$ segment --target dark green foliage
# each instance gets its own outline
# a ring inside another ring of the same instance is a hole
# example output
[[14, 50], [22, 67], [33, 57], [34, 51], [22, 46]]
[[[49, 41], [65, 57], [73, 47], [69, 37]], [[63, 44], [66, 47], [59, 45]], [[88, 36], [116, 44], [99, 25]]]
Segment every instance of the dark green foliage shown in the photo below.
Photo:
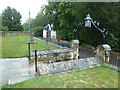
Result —
[[7, 26], [6, 27], [2, 27], [2, 31], [8, 31], [9, 30]]
[[107, 37], [108, 42], [113, 49], [113, 50], [118, 51], [120, 50], [120, 36], [119, 38], [115, 37], [111, 32], [108, 38]]
[[43, 26], [45, 26], [47, 24], [47, 20], [46, 16], [42, 13], [41, 12], [39, 13], [38, 14], [34, 20], [32, 20], [32, 23], [34, 27]]
[[24, 31], [29, 31], [29, 22], [26, 21], [22, 26], [23, 26]]
[[[120, 20], [120, 3], [118, 2], [100, 2], [102, 3], [94, 2], [95, 3], [87, 2], [86, 3], [76, 2], [72, 3], [68, 2], [51, 2], [45, 7], [44, 12], [45, 12], [47, 17], [50, 24], [53, 24], [54, 28], [54, 30], [57, 30], [57, 34], [60, 36], [57, 36], [59, 39], [68, 40], [76, 39], [74, 34], [73, 31], [75, 29], [77, 29], [76, 35], [77, 39], [79, 39], [81, 43], [84, 43], [89, 44], [93, 46], [98, 46], [96, 45], [107, 43], [111, 45], [113, 49], [114, 50], [119, 51], [120, 49], [120, 28], [117, 26], [120, 26], [120, 23], [118, 23], [118, 20]], [[86, 16], [89, 13], [91, 17], [94, 21], [96, 21], [100, 23], [100, 24], [99, 28], [103, 29], [103, 28], [107, 29], [109, 33], [105, 39], [107, 40], [104, 40], [104, 38], [101, 32], [98, 30], [92, 25], [93, 26], [89, 29], [90, 28], [81, 27], [78, 25], [80, 22], [84, 22], [84, 20]], [[104, 42], [105, 41], [107, 42]]]
[[43, 13], [39, 12], [36, 17], [36, 18], [31, 21], [31, 22], [34, 27], [34, 31], [33, 29], [34, 36], [38, 37], [42, 37], [43, 35], [43, 28], [47, 23], [47, 19], [45, 15]]
[[43, 27], [41, 26], [37, 26], [39, 27], [35, 27], [34, 30], [34, 36], [38, 37], [42, 37], [43, 35]]
[[29, 23], [32, 23], [34, 19], [29, 19], [31, 20], [26, 20], [26, 22], [22, 24], [24, 31], [29, 31]]
[[5, 36], [5, 32], [9, 30], [8, 27], [3, 27], [1, 28], [3, 32], [2, 33], [3, 36]]
[[3, 11], [2, 16], [2, 26], [4, 27], [8, 27], [9, 31], [22, 31], [23, 29], [22, 25], [21, 24], [21, 20], [20, 22], [21, 17], [20, 13], [15, 9], [14, 8], [10, 8], [9, 6]]
[[45, 15], [41, 12], [39, 12], [36, 17], [35, 19], [31, 19], [26, 21], [23, 25], [24, 30], [27, 31], [29, 30], [29, 23], [33, 25], [33, 32], [34, 36], [38, 37], [42, 37], [43, 35], [43, 28], [48, 22], [46, 16], [47, 15]]

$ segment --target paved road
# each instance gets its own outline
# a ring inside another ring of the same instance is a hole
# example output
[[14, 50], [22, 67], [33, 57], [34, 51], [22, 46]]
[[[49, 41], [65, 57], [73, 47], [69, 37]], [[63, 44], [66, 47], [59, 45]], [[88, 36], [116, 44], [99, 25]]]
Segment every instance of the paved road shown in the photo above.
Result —
[[80, 58], [83, 58], [94, 57], [95, 55], [94, 51], [90, 51], [83, 49], [80, 48], [79, 50], [79, 54]]
[[11, 84], [22, 81], [26, 80], [30, 78], [33, 78], [34, 76], [34, 67], [30, 67], [29, 65], [28, 58], [11, 58], [13, 59], [7, 58], [9, 59], [0, 59], [0, 72], [2, 75], [2, 77], [0, 79], [0, 86], [3, 85], [7, 84]]

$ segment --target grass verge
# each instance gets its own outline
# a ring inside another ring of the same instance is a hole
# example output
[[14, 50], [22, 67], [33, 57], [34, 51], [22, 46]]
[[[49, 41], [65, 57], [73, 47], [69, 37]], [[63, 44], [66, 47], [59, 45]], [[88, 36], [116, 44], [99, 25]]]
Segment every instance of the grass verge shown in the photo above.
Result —
[[[29, 36], [5, 36], [3, 37], [2, 38], [2, 58], [13, 58], [20, 57], [24, 57], [28, 56], [28, 47], [27, 42], [29, 38]], [[51, 50], [52, 49], [58, 48], [51, 45], [45, 45], [47, 44], [43, 42], [35, 39], [35, 42], [36, 40], [37, 44], [31, 44], [31, 50], [34, 49], [49, 49], [49, 46]]]
[[53, 75], [43, 76], [36, 78], [24, 81], [25, 82], [18, 83], [16, 84], [3, 86], [3, 88], [118, 88], [118, 73], [120, 73], [120, 72], [101, 66], [99, 66], [95, 67], [86, 69], [79, 69], [67, 72], [59, 73]]

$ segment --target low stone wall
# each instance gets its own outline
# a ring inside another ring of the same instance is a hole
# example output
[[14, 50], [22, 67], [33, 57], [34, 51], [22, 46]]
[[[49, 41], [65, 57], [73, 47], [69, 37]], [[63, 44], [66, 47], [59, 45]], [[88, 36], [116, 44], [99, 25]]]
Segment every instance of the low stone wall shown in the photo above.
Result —
[[0, 31], [0, 35], [4, 36], [11, 35], [29, 35], [29, 31], [8, 31], [6, 32]]
[[38, 64], [38, 71], [39, 75], [44, 75], [56, 73], [62, 72], [75, 69], [88, 68], [86, 67], [95, 66], [101, 64], [101, 61], [100, 60], [93, 57], [89, 58], [85, 58], [76, 60], [65, 61], [61, 62], [57, 62], [46, 64]]
[[36, 58], [37, 58], [38, 63], [48, 63], [61, 61], [72, 60], [77, 60], [79, 56], [78, 45], [79, 47], [79, 41], [77, 40], [72, 40], [72, 43], [71, 48], [66, 48], [56, 49], [42, 50], [36, 50], [36, 55], [35, 54], [35, 50], [30, 51], [30, 64], [33, 64], [31, 63], [35, 61], [35, 56], [37, 56]]
[[[73, 56], [73, 49], [67, 48], [63, 48], [61, 49], [57, 49], [43, 50], [37, 50], [37, 59], [38, 63], [47, 63], [61, 61], [68, 60], [72, 60], [76, 58]], [[33, 50], [30, 52], [31, 56], [31, 60], [30, 61], [31, 63], [35, 61], [34, 58], [35, 60], [35, 51]]]

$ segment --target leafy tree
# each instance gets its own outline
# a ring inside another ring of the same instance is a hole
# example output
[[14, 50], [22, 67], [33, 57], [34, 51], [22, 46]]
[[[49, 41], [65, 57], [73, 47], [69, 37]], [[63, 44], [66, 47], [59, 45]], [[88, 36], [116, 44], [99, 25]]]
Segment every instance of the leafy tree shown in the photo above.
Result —
[[32, 23], [34, 19], [30, 18], [32, 19], [28, 20], [30, 19], [26, 20], [26, 22], [22, 24], [24, 31], [29, 31], [29, 23]]
[[43, 13], [39, 12], [36, 17], [32, 22], [33, 26], [36, 27], [41, 26], [45, 26], [48, 22], [47, 23], [47, 18], [46, 17]]
[[29, 27], [28, 29], [29, 25], [29, 21], [33, 26], [33, 32], [34, 36], [38, 37], [42, 37], [43, 31], [43, 27], [48, 23], [47, 20], [46, 15], [45, 15], [41, 12], [39, 12], [36, 17], [35, 19], [31, 19], [26, 21], [23, 25], [23, 27], [25, 31], [29, 31]]
[[20, 19], [21, 19], [21, 15], [16, 9], [12, 8], [10, 8], [9, 6], [3, 11], [2, 16], [2, 23], [3, 27], [7, 27], [6, 26], [8, 27], [9, 31], [22, 31], [23, 30]]
[[[101, 29], [104, 28], [108, 29], [109, 33], [107, 38], [106, 39], [107, 43], [111, 45], [114, 49], [119, 51], [120, 39], [120, 28], [117, 26], [120, 26], [118, 22], [120, 19], [120, 14], [119, 16], [120, 10], [120, 2], [107, 2], [97, 3], [99, 2], [93, 3], [89, 2], [83, 3], [79, 2], [81, 3], [75, 2], [76, 3], [60, 2], [50, 2], [46, 7], [45, 5], [44, 11], [48, 19], [48, 22], [54, 26], [54, 30], [57, 30], [57, 32], [59, 39], [70, 40], [75, 39], [74, 35], [73, 30], [76, 29], [78, 30], [76, 34], [77, 38], [78, 39], [79, 39], [82, 44], [82, 42], [88, 44], [95, 46], [99, 45], [100, 44], [104, 44], [104, 39], [101, 32], [98, 30], [93, 26], [89, 29], [84, 27], [80, 27], [79, 23], [84, 21], [84, 19], [88, 13], [90, 14], [92, 19], [97, 21], [100, 22], [100, 27]], [[64, 36], [63, 34], [64, 32]]]
[[29, 22], [26, 22], [22, 24], [24, 31], [29, 31]]
[[42, 37], [43, 35], [43, 26], [39, 26], [34, 28], [34, 32], [33, 35], [37, 37]]
[[[61, 30], [57, 32], [60, 33], [58, 35], [62, 34], [62, 38], [60, 35], [59, 38], [59, 39], [68, 40], [69, 40], [73, 39], [73, 34], [72, 30], [74, 29], [74, 23], [73, 25], [74, 21], [74, 17], [70, 11], [71, 11], [72, 7], [68, 7], [72, 4], [70, 3], [64, 3], [60, 2], [62, 3], [57, 2], [55, 3], [51, 3], [47, 6], [46, 7], [45, 11], [48, 18], [50, 24], [53, 24], [54, 27], [52, 28], [55, 30]], [[72, 37], [69, 38], [69, 35], [72, 35]], [[63, 34], [64, 31], [64, 36]]]
[[3, 35], [4, 36], [5, 36], [5, 32], [9, 30], [8, 27], [2, 27]]
[[9, 30], [8, 27], [2, 27], [2, 31], [8, 31]]
[[[108, 39], [108, 42], [113, 49], [113, 50], [118, 51], [119, 48], [120, 50], [119, 42], [120, 38], [116, 38], [111, 32]], [[117, 48], [116, 49], [116, 47], [117, 47]]]

